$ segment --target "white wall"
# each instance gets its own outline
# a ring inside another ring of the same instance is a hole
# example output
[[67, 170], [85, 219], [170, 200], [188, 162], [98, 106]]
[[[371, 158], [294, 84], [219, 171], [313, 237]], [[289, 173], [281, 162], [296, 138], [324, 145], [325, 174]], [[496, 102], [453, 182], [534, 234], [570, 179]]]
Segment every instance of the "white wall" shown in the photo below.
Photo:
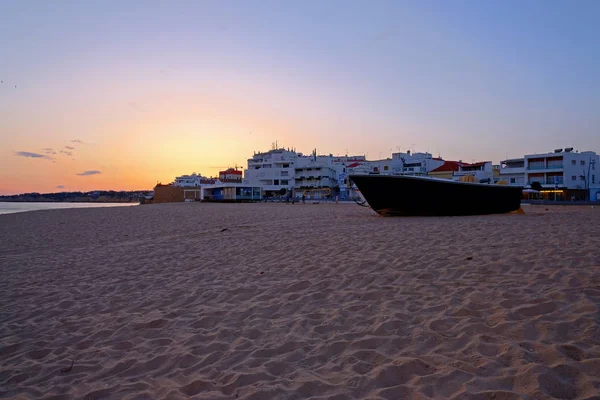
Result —
[[[548, 183], [548, 174], [557, 173], [561, 174], [563, 182], [558, 186], [573, 190], [583, 190], [592, 185], [592, 174], [598, 181], [599, 157], [595, 152], [570, 152], [552, 153], [525, 155], [525, 174], [527, 183], [540, 179], [531, 175], [544, 174], [544, 181], [546, 186], [553, 186], [552, 182]], [[532, 169], [534, 164], [533, 160], [541, 158], [545, 160], [557, 157], [562, 157], [562, 164], [556, 163], [556, 166], [549, 168], [545, 166], [541, 169]], [[595, 161], [595, 163], [590, 164], [590, 161]], [[589, 183], [588, 180], [588, 173], [589, 175]]]
[[290, 190], [294, 187], [294, 169], [300, 157], [298, 153], [281, 149], [255, 154], [252, 158], [248, 159], [248, 168], [244, 170], [244, 182], [253, 186], [259, 186], [268, 191], [277, 191], [283, 188]]

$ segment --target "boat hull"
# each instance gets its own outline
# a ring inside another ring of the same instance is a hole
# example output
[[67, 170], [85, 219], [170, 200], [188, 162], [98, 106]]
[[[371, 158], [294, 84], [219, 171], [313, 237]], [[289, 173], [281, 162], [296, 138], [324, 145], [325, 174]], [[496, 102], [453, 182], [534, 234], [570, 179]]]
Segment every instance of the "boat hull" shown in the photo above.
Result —
[[453, 216], [494, 214], [511, 212], [520, 209], [523, 188], [501, 185], [460, 182], [448, 180], [422, 177], [387, 175], [351, 175], [350, 179], [354, 182], [369, 205], [374, 211], [382, 215], [399, 216]]

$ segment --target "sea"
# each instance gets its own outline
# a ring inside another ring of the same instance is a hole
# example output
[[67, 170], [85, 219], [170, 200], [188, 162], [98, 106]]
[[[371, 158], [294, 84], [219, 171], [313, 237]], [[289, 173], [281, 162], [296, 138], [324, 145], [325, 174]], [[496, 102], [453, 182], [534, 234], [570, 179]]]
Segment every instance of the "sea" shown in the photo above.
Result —
[[139, 203], [93, 203], [61, 202], [0, 202], [0, 214], [7, 214], [31, 211], [40, 210], [64, 209], [73, 208], [85, 208], [108, 207], [137, 206]]

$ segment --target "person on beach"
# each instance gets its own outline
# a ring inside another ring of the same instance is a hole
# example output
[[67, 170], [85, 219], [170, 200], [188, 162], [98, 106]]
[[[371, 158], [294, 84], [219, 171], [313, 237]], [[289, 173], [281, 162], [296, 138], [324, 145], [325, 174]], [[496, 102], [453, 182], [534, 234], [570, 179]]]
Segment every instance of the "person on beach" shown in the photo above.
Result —
[[303, 192], [302, 198], [302, 202], [304, 205], [306, 197], [306, 196]]

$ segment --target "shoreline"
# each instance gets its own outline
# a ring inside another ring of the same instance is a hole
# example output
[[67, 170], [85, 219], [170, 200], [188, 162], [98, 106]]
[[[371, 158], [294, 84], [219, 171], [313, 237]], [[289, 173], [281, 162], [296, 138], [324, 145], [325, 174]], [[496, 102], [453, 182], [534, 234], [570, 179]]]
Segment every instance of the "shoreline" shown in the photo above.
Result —
[[[45, 201], [46, 200], [38, 201], [13, 200], [0, 200], [0, 203], [56, 203], [89, 203], [98, 204], [98, 203], [102, 204], [103, 203], [116, 204], [125, 203], [123, 204], [131, 203], [135, 203], [137, 202], [135, 201], [121, 201], [123, 202], [117, 201], [49, 201], [51, 200]], [[137, 201], [138, 204], [140, 202], [138, 201]]]
[[123, 203], [93, 202], [0, 202], [0, 217], [3, 215], [7, 215], [19, 213], [24, 213], [36, 211], [44, 211], [70, 209], [108, 208], [136, 206], [140, 203], [129, 203], [121, 202]]

